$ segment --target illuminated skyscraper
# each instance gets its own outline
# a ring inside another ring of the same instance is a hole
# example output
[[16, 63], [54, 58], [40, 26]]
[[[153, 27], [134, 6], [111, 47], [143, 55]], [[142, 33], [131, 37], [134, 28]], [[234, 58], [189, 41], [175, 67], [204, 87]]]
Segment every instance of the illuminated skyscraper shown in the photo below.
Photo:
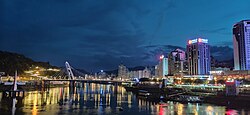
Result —
[[168, 58], [168, 73], [171, 75], [182, 75], [187, 72], [187, 68], [188, 70], [187, 65], [186, 56], [186, 52], [180, 49], [175, 49], [175, 50], [169, 53]]
[[233, 36], [234, 54], [234, 69], [237, 70], [250, 70], [250, 20], [243, 20], [237, 23], [233, 26]]
[[161, 78], [164, 77], [168, 75], [168, 58], [165, 58], [163, 54], [161, 57], [160, 55], [160, 60], [158, 66], [157, 67], [158, 75], [157, 76]]
[[187, 46], [187, 52], [188, 70], [190, 75], [208, 75], [211, 67], [210, 54], [210, 48], [208, 44], [208, 40], [206, 39], [199, 38], [197, 39], [189, 40]]

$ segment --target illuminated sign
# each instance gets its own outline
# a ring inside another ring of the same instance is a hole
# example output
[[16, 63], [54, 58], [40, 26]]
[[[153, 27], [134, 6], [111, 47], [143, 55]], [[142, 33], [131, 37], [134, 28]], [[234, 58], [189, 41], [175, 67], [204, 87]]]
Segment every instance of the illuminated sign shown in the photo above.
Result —
[[189, 40], [189, 44], [197, 43], [197, 39], [192, 39], [194, 40]]
[[203, 43], [208, 43], [208, 39], [204, 39], [200, 38], [199, 37], [198, 42]]
[[218, 71], [210, 71], [210, 74], [222, 74], [224, 72], [220, 70]]
[[190, 40], [189, 39], [188, 44], [198, 43], [196, 42], [201, 43], [208, 43], [208, 39], [205, 39], [200, 38], [196, 39]]

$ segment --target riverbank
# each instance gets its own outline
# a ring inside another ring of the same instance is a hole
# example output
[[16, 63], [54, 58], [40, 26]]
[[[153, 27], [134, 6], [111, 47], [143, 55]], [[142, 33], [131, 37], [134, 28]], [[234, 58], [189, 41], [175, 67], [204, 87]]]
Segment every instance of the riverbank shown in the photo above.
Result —
[[[221, 94], [221, 91], [220, 93], [214, 92], [214, 94], [210, 94], [207, 92], [187, 92], [186, 90], [179, 88], [168, 88], [150, 87], [126, 87], [124, 88], [128, 91], [134, 92], [133, 93], [138, 95], [139, 91], [142, 90], [151, 94], [148, 96], [138, 96], [147, 100], [151, 100], [158, 101], [162, 100], [167, 101], [171, 101], [183, 103], [202, 103], [200, 104], [207, 103], [222, 106], [226, 106], [230, 108], [244, 108], [249, 109], [250, 107], [250, 97], [249, 95], [229, 96], [225, 96], [225, 94]], [[186, 100], [189, 98], [197, 99], [199, 98], [199, 101], [191, 100], [192, 101]], [[201, 99], [203, 100], [200, 101], [200, 98]], [[182, 97], [183, 99], [179, 98]]]

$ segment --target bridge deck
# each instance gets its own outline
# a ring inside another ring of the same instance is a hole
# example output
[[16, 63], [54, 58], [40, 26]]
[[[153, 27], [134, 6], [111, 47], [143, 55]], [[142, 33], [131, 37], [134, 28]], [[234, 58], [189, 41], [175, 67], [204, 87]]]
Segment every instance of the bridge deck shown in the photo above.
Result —
[[134, 81], [128, 81], [114, 80], [96, 80], [82, 79], [53, 79], [55, 80], [49, 79], [51, 80], [42, 80], [46, 82], [46, 81], [50, 82], [48, 81], [69, 81], [84, 82], [93, 82], [94, 83], [101, 82], [104, 83], [102, 82], [109, 83], [131, 83]]

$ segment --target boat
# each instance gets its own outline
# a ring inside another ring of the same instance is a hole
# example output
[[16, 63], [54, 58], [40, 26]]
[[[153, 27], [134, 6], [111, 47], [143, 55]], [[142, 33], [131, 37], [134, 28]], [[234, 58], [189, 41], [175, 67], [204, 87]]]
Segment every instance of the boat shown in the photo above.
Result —
[[145, 96], [146, 97], [151, 95], [148, 91], [144, 90], [139, 90], [138, 95], [141, 96]]
[[179, 95], [177, 96], [176, 96], [169, 98], [169, 100], [174, 101], [186, 103], [199, 103], [203, 102], [203, 98], [198, 96], [184, 95]]

